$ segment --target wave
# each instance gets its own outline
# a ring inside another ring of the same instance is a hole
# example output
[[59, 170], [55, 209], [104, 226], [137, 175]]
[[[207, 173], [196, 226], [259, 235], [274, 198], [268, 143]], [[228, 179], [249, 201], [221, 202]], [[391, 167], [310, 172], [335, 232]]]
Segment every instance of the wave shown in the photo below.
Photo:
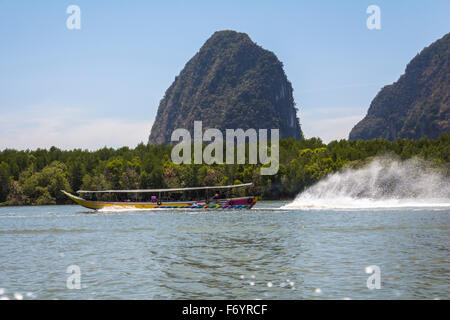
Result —
[[25, 234], [44, 233], [70, 233], [91, 232], [95, 232], [95, 230], [87, 229], [64, 229], [52, 228], [50, 229], [27, 229], [7, 230], [0, 230], [0, 234]]
[[385, 157], [375, 159], [366, 165], [358, 169], [348, 168], [328, 176], [298, 195], [293, 202], [282, 207], [282, 209], [349, 209], [372, 208], [403, 208], [407, 207], [444, 208], [450, 208], [450, 179], [442, 175], [439, 170], [433, 167], [430, 163], [413, 158], [408, 160], [402, 161]]

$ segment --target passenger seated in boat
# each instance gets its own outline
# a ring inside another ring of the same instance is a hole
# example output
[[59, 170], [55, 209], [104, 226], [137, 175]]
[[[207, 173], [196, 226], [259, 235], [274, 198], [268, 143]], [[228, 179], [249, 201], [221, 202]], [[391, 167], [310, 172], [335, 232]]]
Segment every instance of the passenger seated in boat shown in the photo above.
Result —
[[217, 192], [214, 197], [211, 199], [220, 199], [220, 196]]
[[156, 196], [152, 196], [151, 198], [151, 202], [157, 202], [157, 197]]

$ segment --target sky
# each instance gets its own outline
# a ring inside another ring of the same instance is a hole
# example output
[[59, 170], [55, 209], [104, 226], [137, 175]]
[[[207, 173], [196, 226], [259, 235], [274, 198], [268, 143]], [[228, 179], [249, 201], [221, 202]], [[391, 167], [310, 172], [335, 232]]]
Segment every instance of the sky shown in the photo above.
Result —
[[[260, 46], [275, 53], [283, 63], [285, 72], [292, 85], [301, 125], [306, 138], [319, 137], [326, 142], [347, 137], [352, 127], [366, 114], [372, 100], [383, 86], [393, 83], [403, 74], [407, 63], [424, 48], [450, 31], [450, 0], [372, 0], [274, 1], [264, 0], [144, 1], [56, 0], [50, 1], [0, 0], [0, 148], [30, 149], [56, 147], [63, 149], [77, 148], [94, 150], [103, 147], [135, 146], [141, 142], [147, 142], [159, 103], [167, 89], [188, 61], [215, 31], [229, 29], [246, 33]], [[370, 15], [365, 12], [370, 5], [380, 6], [381, 30], [368, 30], [366, 21]], [[67, 29], [66, 22], [70, 15], [66, 11], [70, 5], [78, 5], [81, 11], [81, 29]]]

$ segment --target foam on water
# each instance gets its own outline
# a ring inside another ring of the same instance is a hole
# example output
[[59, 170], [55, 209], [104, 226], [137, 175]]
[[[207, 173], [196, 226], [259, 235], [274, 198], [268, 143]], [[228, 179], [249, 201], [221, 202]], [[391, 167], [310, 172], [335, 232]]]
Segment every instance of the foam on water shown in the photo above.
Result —
[[190, 214], [194, 214], [204, 212], [210, 212], [215, 210], [207, 210], [200, 208], [196, 209], [182, 208], [151, 208], [153, 209], [145, 208], [137, 208], [130, 206], [131, 207], [117, 206], [109, 206], [95, 211], [92, 211], [94, 214], [95, 212], [100, 213], [110, 213], [133, 212], [146, 212], [150, 213], [159, 211], [166, 212], [186, 212]]
[[331, 175], [300, 193], [293, 202], [282, 207], [282, 209], [357, 209], [421, 207], [434, 208], [450, 208], [450, 179], [441, 175], [439, 171], [428, 163], [415, 159], [403, 161], [395, 160], [385, 157], [375, 159], [363, 167], [358, 169], [349, 168]]
[[169, 211], [174, 209], [158, 208], [149, 209], [147, 208], [137, 208], [132, 206], [126, 207], [128, 206], [111, 206], [96, 210], [96, 212], [101, 213], [106, 213], [125, 212], [143, 212], [162, 211]]

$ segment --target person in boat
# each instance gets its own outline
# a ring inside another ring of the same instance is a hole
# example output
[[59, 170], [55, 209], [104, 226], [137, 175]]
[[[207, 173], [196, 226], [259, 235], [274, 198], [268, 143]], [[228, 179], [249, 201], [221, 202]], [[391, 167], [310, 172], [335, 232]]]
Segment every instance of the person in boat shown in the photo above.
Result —
[[219, 193], [216, 193], [212, 199], [217, 200], [215, 199], [220, 199], [220, 197]]

